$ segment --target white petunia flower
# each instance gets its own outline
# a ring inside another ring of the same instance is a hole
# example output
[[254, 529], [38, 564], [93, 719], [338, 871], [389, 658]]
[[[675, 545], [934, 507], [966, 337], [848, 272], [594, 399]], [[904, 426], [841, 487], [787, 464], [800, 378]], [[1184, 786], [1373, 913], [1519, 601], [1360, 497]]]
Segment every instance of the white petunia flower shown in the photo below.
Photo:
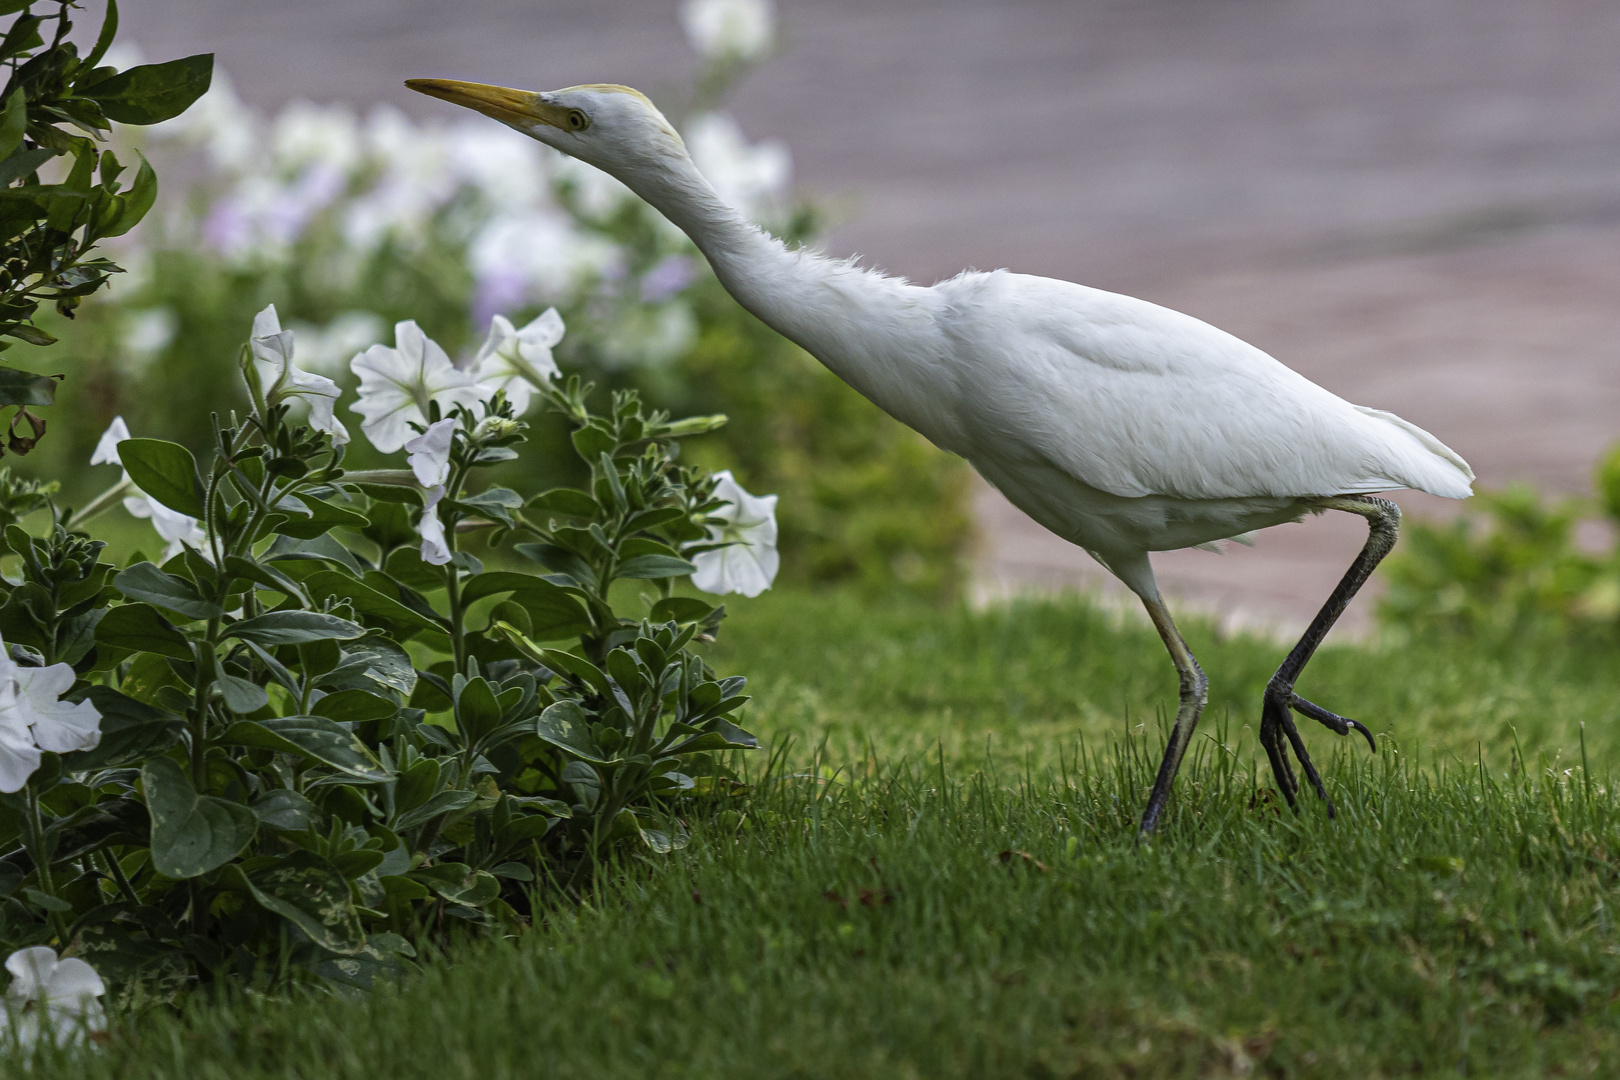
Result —
[[445, 487], [436, 487], [428, 493], [428, 501], [423, 509], [417, 532], [422, 537], [421, 556], [424, 562], [433, 565], [445, 565], [451, 561], [452, 555], [448, 545], [444, 525], [438, 514], [437, 506], [445, 495]]
[[4, 1012], [23, 1047], [32, 1046], [46, 1030], [55, 1046], [68, 1046], [81, 1043], [87, 1034], [106, 1031], [106, 1022], [102, 1005], [97, 999], [105, 993], [105, 986], [91, 965], [79, 958], [59, 959], [55, 951], [47, 946], [35, 946], [15, 951], [4, 965], [13, 978], [5, 993]]
[[92, 748], [99, 743], [101, 714], [92, 702], [61, 702], [61, 696], [73, 687], [76, 677], [70, 665], [62, 663], [42, 668], [21, 667], [11, 659], [4, 641], [0, 639], [0, 793], [20, 790], [39, 766], [41, 750], [60, 753]]
[[0, 645], [0, 792], [11, 793], [21, 790], [40, 765], [41, 751], [34, 742], [27, 719], [17, 707], [17, 693], [15, 676], [18, 666], [11, 660], [4, 647]]
[[272, 406], [290, 398], [303, 399], [309, 406], [311, 427], [332, 437], [334, 445], [343, 445], [350, 440], [345, 426], [334, 416], [334, 408], [340, 393], [337, 384], [329, 378], [304, 371], [293, 365], [294, 336], [292, 331], [282, 329], [273, 303], [255, 316], [250, 345], [262, 390]]
[[747, 216], [756, 218], [769, 211], [779, 202], [791, 179], [791, 156], [785, 145], [773, 139], [750, 145], [735, 119], [723, 113], [704, 113], [690, 120], [683, 135], [693, 162], [722, 198]]
[[[167, 560], [180, 552], [184, 543], [199, 549], [207, 543], [207, 535], [197, 519], [173, 510], [148, 496], [132, 483], [126, 470], [122, 482], [129, 483], [134, 493], [123, 498], [124, 509], [136, 518], [149, 519], [167, 546], [163, 558]], [[89, 464], [121, 464], [118, 444], [132, 437], [125, 420], [116, 416], [99, 440]]]
[[60, 753], [91, 749], [99, 744], [101, 715], [95, 705], [87, 700], [79, 703], [65, 702], [60, 699], [74, 684], [76, 676], [71, 666], [64, 662], [40, 668], [18, 667], [14, 674], [17, 692], [14, 706], [29, 725], [34, 742], [41, 750]]
[[503, 315], [493, 316], [489, 333], [468, 368], [477, 380], [487, 399], [504, 390], [515, 415], [522, 415], [529, 408], [532, 391], [546, 385], [560, 373], [551, 351], [563, 338], [565, 331], [563, 321], [554, 308], [549, 309], [519, 330]]
[[421, 486], [428, 489], [441, 488], [448, 483], [450, 472], [453, 438], [458, 422], [454, 417], [441, 420], [427, 427], [425, 432], [405, 444], [404, 448], [408, 453], [407, 461]]
[[707, 59], [755, 60], [762, 56], [770, 46], [774, 32], [774, 8], [770, 0], [688, 0], [680, 10], [680, 20], [689, 42], [697, 53]]
[[716, 474], [715, 496], [731, 503], [710, 515], [721, 520], [719, 524], [712, 524], [709, 529], [711, 542], [726, 542], [728, 546], [698, 554], [692, 560], [697, 568], [691, 579], [695, 588], [714, 594], [736, 592], [748, 597], [755, 597], [770, 587], [779, 569], [779, 555], [777, 551], [776, 495], [757, 497], [745, 491], [727, 470]]
[[381, 453], [397, 453], [414, 435], [411, 424], [427, 426], [429, 404], [436, 401], [444, 413], [458, 406], [476, 407], [481, 396], [473, 376], [456, 368], [442, 348], [426, 336], [413, 320], [395, 325], [396, 348], [376, 344], [353, 358], [349, 367], [360, 378], [359, 401], [350, 408], [363, 416], [362, 431]]

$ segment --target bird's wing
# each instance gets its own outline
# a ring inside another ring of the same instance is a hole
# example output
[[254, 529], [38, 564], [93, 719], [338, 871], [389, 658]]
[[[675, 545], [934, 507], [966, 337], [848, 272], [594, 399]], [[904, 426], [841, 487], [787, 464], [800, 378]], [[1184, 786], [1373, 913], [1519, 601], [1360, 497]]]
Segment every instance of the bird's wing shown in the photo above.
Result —
[[1044, 459], [1092, 487], [1127, 498], [1154, 494], [1193, 499], [1350, 494], [1411, 487], [1454, 498], [1468, 497], [1473, 474], [1463, 460], [1426, 432], [1391, 414], [1352, 405], [1306, 379], [1260, 350], [1198, 319], [1143, 301], [1058, 280], [999, 272], [964, 276], [939, 285], [939, 319], [957, 388], [955, 449], [972, 459], [989, 455], [1009, 464], [1022, 456]]

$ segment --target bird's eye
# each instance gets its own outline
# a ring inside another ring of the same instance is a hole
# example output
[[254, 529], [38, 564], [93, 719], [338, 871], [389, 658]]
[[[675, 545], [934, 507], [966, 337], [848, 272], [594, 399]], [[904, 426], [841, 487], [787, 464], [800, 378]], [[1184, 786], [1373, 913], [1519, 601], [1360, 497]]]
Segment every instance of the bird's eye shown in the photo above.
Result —
[[584, 112], [576, 109], [568, 112], [566, 116], [566, 122], [570, 130], [579, 131], [583, 131], [589, 126], [590, 121]]

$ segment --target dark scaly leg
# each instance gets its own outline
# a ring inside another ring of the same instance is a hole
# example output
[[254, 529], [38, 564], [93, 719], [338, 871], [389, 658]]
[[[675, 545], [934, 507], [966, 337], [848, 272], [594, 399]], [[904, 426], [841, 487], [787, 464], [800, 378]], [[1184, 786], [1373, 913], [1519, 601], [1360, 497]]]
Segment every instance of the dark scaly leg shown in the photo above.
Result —
[[1282, 744], [1285, 738], [1317, 793], [1327, 804], [1330, 818], [1334, 812], [1332, 802], [1289, 713], [1292, 709], [1342, 735], [1359, 730], [1376, 752], [1376, 745], [1369, 730], [1359, 722], [1335, 714], [1298, 696], [1293, 690], [1299, 676], [1321, 642], [1375, 568], [1395, 545], [1400, 521], [1399, 507], [1387, 500], [1368, 496], [1351, 495], [1311, 500], [1313, 505], [1358, 514], [1369, 520], [1369, 537], [1364, 547], [1298, 643], [1269, 682], [1264, 695], [1260, 739], [1267, 752], [1278, 785], [1291, 807], [1296, 807], [1298, 785]]
[[1156, 596], [1151, 600], [1143, 596], [1144, 604], [1176, 667], [1180, 682], [1178, 711], [1155, 782], [1142, 818], [1140, 830], [1142, 835], [1150, 835], [1155, 831], [1165, 808], [1177, 772], [1207, 698], [1208, 680], [1188, 648], [1161, 599]]

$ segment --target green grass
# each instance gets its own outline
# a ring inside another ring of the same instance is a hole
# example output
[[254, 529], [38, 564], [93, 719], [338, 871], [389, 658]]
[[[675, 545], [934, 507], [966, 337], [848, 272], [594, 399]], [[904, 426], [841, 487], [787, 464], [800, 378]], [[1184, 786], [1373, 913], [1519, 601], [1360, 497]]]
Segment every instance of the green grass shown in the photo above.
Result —
[[[1620, 868], [1620, 797], [1606, 780], [1617, 757], [1613, 657], [1534, 639], [1487, 651], [1451, 641], [1325, 651], [1300, 690], [1385, 732], [1378, 757], [1313, 725], [1305, 736], [1326, 769], [1340, 813], [1331, 822], [1312, 798], [1297, 817], [1278, 807], [1252, 751], [1259, 692], [1282, 650], [1276, 644], [1188, 629], [1213, 685], [1210, 711], [1159, 840], [1139, 846], [1133, 832], [1175, 683], [1152, 631], [1076, 603], [1026, 604], [979, 613], [784, 594], [738, 606], [716, 665], [757, 680], [752, 726], [781, 751], [773, 772], [756, 759], [752, 796], [691, 814], [692, 846], [668, 859], [633, 862], [584, 909], [565, 911], [521, 941], [455, 948], [402, 986], [361, 999], [196, 1003], [178, 1018], [153, 1011], [121, 1027], [108, 1048], [40, 1074], [164, 1078], [873, 1077], [1612, 1075], [1620, 1058], [1620, 940], [1608, 908]], [[1582, 720], [1593, 773], [1580, 770]]]

